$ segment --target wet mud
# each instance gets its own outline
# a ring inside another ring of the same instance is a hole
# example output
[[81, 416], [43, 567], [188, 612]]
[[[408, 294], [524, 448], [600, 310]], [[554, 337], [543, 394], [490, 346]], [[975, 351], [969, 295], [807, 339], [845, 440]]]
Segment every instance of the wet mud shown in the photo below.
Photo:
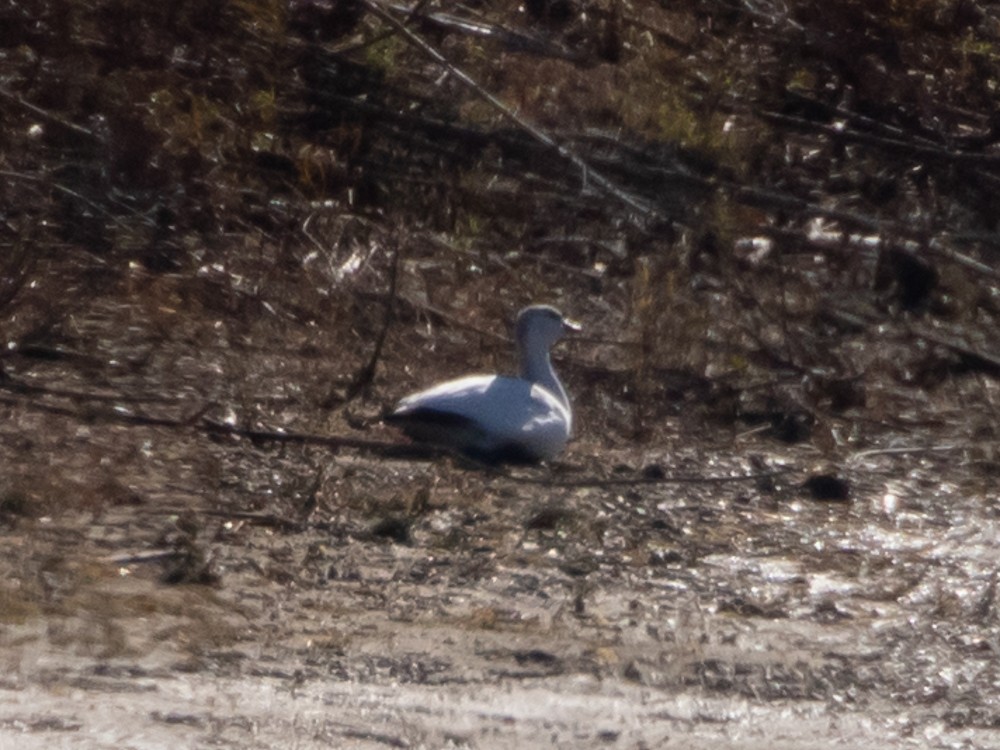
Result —
[[[893, 430], [882, 425], [823, 452], [810, 443], [786, 444], [761, 431], [707, 423], [695, 403], [682, 404], [659, 422], [655, 439], [629, 442], [603, 424], [592, 371], [580, 365], [580, 346], [558, 358], [580, 413], [580, 433], [561, 461], [549, 466], [491, 471], [447, 458], [421, 458], [207, 431], [190, 415], [205, 407], [221, 423], [406, 443], [374, 418], [385, 405], [426, 374], [455, 372], [467, 338], [410, 372], [403, 353], [390, 347], [372, 391], [345, 409], [316, 409], [312, 395], [357, 364], [349, 358], [296, 352], [256, 330], [258, 348], [205, 344], [216, 324], [183, 320], [138, 378], [124, 366], [85, 367], [68, 359], [12, 358], [6, 368], [21, 390], [3, 401], [3, 544], [0, 553], [0, 748], [197, 747], [429, 747], [904, 748], [995, 747], [1000, 738], [995, 462], [987, 445], [968, 441], [965, 422], [943, 418], [961, 407], [962, 387], [911, 408], [928, 426]], [[80, 321], [97, 343], [92, 354], [107, 363], [133, 350], [111, 319]], [[420, 332], [401, 324], [392, 335], [399, 345]], [[996, 403], [996, 383], [980, 379], [977, 389]]]

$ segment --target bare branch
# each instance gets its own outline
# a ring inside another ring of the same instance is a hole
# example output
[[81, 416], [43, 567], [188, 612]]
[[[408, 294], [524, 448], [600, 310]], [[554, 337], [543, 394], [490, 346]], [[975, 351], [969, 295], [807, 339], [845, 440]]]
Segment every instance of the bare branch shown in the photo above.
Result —
[[580, 170], [584, 186], [592, 184], [643, 216], [652, 219], [665, 219], [659, 209], [646, 201], [624, 189], [602, 174], [592, 169], [589, 163], [577, 154], [517, 113], [481, 86], [468, 74], [450, 62], [436, 49], [399, 21], [376, 0], [365, 0], [365, 4], [372, 13], [396, 29], [406, 40], [433, 60], [499, 112], [538, 141], [571, 163]]

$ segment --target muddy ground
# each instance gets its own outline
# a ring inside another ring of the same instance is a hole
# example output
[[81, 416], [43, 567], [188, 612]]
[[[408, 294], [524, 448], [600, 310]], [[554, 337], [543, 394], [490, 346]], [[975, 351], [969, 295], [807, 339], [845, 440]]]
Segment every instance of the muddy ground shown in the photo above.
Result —
[[[446, 458], [397, 457], [378, 448], [335, 448], [206, 430], [205, 424], [240, 426], [251, 412], [257, 429], [404, 443], [375, 420], [380, 409], [424, 378], [492, 364], [474, 333], [426, 320], [394, 325], [375, 383], [350, 409], [317, 409], [313, 396], [352, 371], [356, 357], [340, 356], [263, 319], [249, 330], [219, 316], [152, 305], [139, 277], [73, 318], [79, 338], [47, 353], [8, 359], [2, 423], [3, 503], [0, 746], [7, 748], [190, 747], [852, 747], [989, 748], [1000, 744], [995, 461], [953, 415], [972, 391], [996, 405], [997, 382], [983, 378], [957, 384], [932, 402], [896, 404], [914, 426], [896, 434], [880, 426], [822, 452], [808, 443], [784, 444], [764, 430], [710, 424], [693, 398], [662, 418], [654, 439], [627, 441], [601, 424], [591, 368], [580, 364], [600, 347], [584, 340], [562, 349], [559, 364], [580, 411], [579, 437], [556, 466], [490, 472]], [[827, 499], [807, 479], [833, 473], [848, 497]], [[580, 299], [561, 301], [591, 329], [602, 324]], [[504, 341], [487, 346], [502, 363]], [[883, 398], [873, 382], [868, 401]]]

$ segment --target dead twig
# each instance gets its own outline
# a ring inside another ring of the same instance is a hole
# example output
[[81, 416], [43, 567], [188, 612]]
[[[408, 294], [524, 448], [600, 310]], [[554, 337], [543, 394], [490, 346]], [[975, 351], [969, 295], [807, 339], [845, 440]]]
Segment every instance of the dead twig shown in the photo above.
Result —
[[449, 61], [435, 48], [407, 27], [376, 0], [364, 0], [365, 6], [376, 16], [391, 26], [408, 42], [430, 58], [505, 117], [540, 143], [552, 150], [580, 170], [584, 186], [593, 185], [648, 219], [665, 219], [658, 208], [619, 186], [607, 177], [591, 168], [590, 164], [579, 155], [515, 112], [499, 99], [481, 86], [468, 74]]
[[0, 96], [19, 105], [23, 108], [44, 119], [76, 133], [87, 137], [94, 140], [101, 141], [101, 138], [93, 131], [71, 122], [60, 116], [29, 102], [19, 95], [11, 91], [4, 87], [0, 87]]
[[970, 342], [964, 337], [964, 332], [960, 330], [942, 331], [935, 331], [924, 325], [910, 324], [909, 329], [911, 334], [924, 339], [977, 362], [983, 367], [995, 371], [1000, 371], [1000, 353], [989, 351]]
[[[308, 433], [277, 431], [240, 427], [205, 419], [195, 428], [206, 433], [221, 435], [230, 435], [248, 439], [254, 442], [272, 442], [315, 445], [334, 449], [349, 448], [368, 450], [379, 452], [397, 450], [403, 446], [393, 442], [338, 436], [328, 436]], [[181, 426], [180, 422], [175, 422], [175, 426]]]
[[[86, 197], [80, 193], [52, 180], [48, 177], [6, 170], [0, 170], [0, 175], [7, 178], [26, 181], [48, 186], [81, 202], [122, 228], [128, 228], [128, 224], [102, 206]], [[103, 266], [107, 265], [107, 261], [91, 254], [91, 258]]]
[[[240, 521], [250, 525], [278, 529], [292, 532], [301, 531], [307, 528], [307, 524], [274, 514], [231, 510], [176, 508], [158, 508], [148, 512], [155, 515], [181, 515], [194, 512], [198, 515]], [[167, 557], [176, 556], [176, 552], [169, 555], [162, 555]], [[141, 563], [147, 560], [136, 560]]]
[[497, 472], [498, 477], [524, 484], [534, 484], [555, 487], [577, 487], [581, 488], [602, 487], [641, 486], [669, 484], [720, 484], [758, 481], [788, 474], [796, 470], [792, 466], [771, 471], [736, 475], [676, 475], [611, 478], [601, 477], [584, 477], [577, 479], [562, 480], [549, 477], [534, 477], [506, 472]]
[[386, 5], [388, 9], [406, 18], [407, 22], [417, 19], [423, 23], [444, 30], [490, 39], [502, 45], [508, 50], [525, 52], [541, 56], [553, 57], [576, 61], [583, 59], [582, 55], [566, 49], [550, 40], [534, 35], [512, 30], [498, 24], [471, 20], [450, 14], [433, 11], [425, 11], [420, 7], [427, 2], [421, 2], [412, 8], [396, 4]]
[[[888, 248], [897, 249], [917, 257], [921, 251], [944, 258], [990, 278], [1000, 279], [1000, 271], [964, 254], [946, 247], [944, 239], [975, 242], [996, 246], [1000, 245], [1000, 234], [991, 235], [979, 234], [967, 237], [959, 234], [925, 238], [920, 238], [920, 230], [912, 226], [883, 220], [860, 213], [824, 207], [788, 193], [750, 186], [732, 184], [727, 186], [734, 200], [744, 205], [769, 210], [781, 210], [831, 220], [845, 226], [864, 229], [873, 233], [873, 237], [860, 237], [856, 235], [847, 235], [845, 239], [856, 242], [863, 242], [870, 249], [874, 243]], [[907, 237], [916, 239], [889, 241], [886, 237]], [[806, 236], [810, 242], [822, 241], [822, 237]]]
[[854, 464], [866, 458], [885, 455], [909, 455], [925, 453], [942, 453], [966, 450], [973, 446], [962, 444], [951, 444], [931, 446], [894, 447], [864, 450], [848, 456], [846, 462], [850, 464]]
[[[389, 273], [389, 286], [385, 299], [385, 307], [383, 324], [376, 338], [371, 356], [368, 361], [359, 371], [351, 384], [347, 388], [345, 402], [350, 402], [371, 385], [390, 328], [395, 319], [395, 305], [397, 294], [400, 258], [399, 244], [397, 243], [393, 250]], [[329, 408], [332, 404], [323, 403], [324, 407]]]
[[77, 401], [87, 401], [121, 403], [133, 403], [172, 404], [176, 405], [183, 404], [185, 400], [179, 397], [155, 396], [134, 396], [110, 393], [93, 393], [68, 389], [54, 388], [23, 383], [11, 376], [0, 382], [0, 389], [14, 393], [50, 396]]
[[[146, 551], [118, 554], [101, 558], [102, 562], [114, 565], [127, 565], [160, 562], [177, 558], [180, 554], [178, 550], [174, 549], [156, 549]], [[178, 511], [178, 514], [185, 512], [190, 512], [188, 509], [184, 511]]]
[[938, 146], [872, 134], [806, 119], [769, 111], [760, 111], [758, 116], [769, 122], [787, 125], [812, 132], [822, 133], [834, 140], [850, 141], [874, 146], [897, 153], [903, 153], [953, 164], [977, 167], [1000, 167], [1000, 157], [980, 152], [958, 151]]
[[[27, 408], [90, 423], [102, 421], [140, 427], [162, 427], [178, 429], [191, 429], [209, 434], [228, 435], [249, 439], [256, 442], [274, 442], [315, 445], [336, 449], [350, 448], [380, 452], [390, 455], [407, 455], [414, 446], [390, 442], [357, 438], [246, 428], [205, 419], [203, 414], [215, 407], [215, 403], [204, 405], [189, 416], [181, 418], [161, 417], [130, 413], [121, 407], [110, 410], [81, 409], [22, 398], [0, 396], [0, 403], [8, 406]], [[425, 449], [419, 448], [413, 452], [418, 455], [426, 453]]]

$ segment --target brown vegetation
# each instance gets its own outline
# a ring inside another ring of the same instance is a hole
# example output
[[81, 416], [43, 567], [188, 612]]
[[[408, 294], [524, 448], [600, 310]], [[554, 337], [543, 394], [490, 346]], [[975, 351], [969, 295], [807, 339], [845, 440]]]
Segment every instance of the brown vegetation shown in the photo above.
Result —
[[[951, 727], [998, 726], [989, 630], [996, 623], [995, 575], [899, 542], [898, 501], [915, 517], [913, 534], [996, 519], [1000, 302], [1000, 11], [984, 0], [757, 0], [564, 0], [400, 6], [368, 0], [226, 0], [150, 3], [121, 0], [33, 0], [0, 4], [0, 514], [8, 551], [0, 555], [0, 624], [9, 634], [45, 619], [52, 646], [106, 659], [142, 653], [144, 641], [120, 622], [160, 618], [160, 641], [178, 644], [190, 672], [239, 673], [216, 653], [247, 637], [276, 648], [293, 637], [261, 619], [271, 604], [341, 627], [304, 658], [356, 680], [384, 678], [344, 620], [415, 622], [429, 632], [559, 633], [551, 652], [533, 641], [513, 659], [512, 674], [598, 673], [664, 689], [698, 689], [753, 698], [920, 704]], [[514, 478], [491, 478], [443, 464], [401, 466], [377, 415], [399, 395], [443, 376], [509, 366], [504, 323], [527, 302], [554, 302], [586, 327], [558, 362], [580, 416], [565, 464]], [[857, 651], [805, 662], [746, 663], [662, 601], [661, 578], [731, 628], [782, 619], [822, 627], [915, 614], [872, 639], [881, 667]], [[585, 617], [622, 585], [640, 602], [620, 616], [661, 632], [669, 618], [680, 629], [666, 667]], [[802, 579], [769, 577], [751, 561], [788, 558], [859, 585], [843, 601], [804, 592]], [[528, 621], [515, 614], [532, 591], [556, 589], [568, 596], [567, 612]], [[268, 604], [225, 614], [205, 583], [230, 593], [264, 585]], [[945, 689], [931, 666], [937, 658], [983, 666]], [[504, 580], [510, 609], [473, 593]], [[405, 548], [408, 579], [398, 580], [386, 544]], [[696, 483], [719, 474], [754, 474], [745, 485]], [[399, 601], [366, 587], [366, 576], [399, 586]], [[428, 681], [434, 660], [416, 658], [407, 679]], [[336, 580], [347, 616], [318, 592]], [[450, 611], [444, 591], [470, 596], [468, 611]], [[118, 590], [116, 567], [150, 586]], [[200, 591], [186, 616], [182, 596], [164, 583]], [[448, 613], [427, 622], [420, 596]]]

